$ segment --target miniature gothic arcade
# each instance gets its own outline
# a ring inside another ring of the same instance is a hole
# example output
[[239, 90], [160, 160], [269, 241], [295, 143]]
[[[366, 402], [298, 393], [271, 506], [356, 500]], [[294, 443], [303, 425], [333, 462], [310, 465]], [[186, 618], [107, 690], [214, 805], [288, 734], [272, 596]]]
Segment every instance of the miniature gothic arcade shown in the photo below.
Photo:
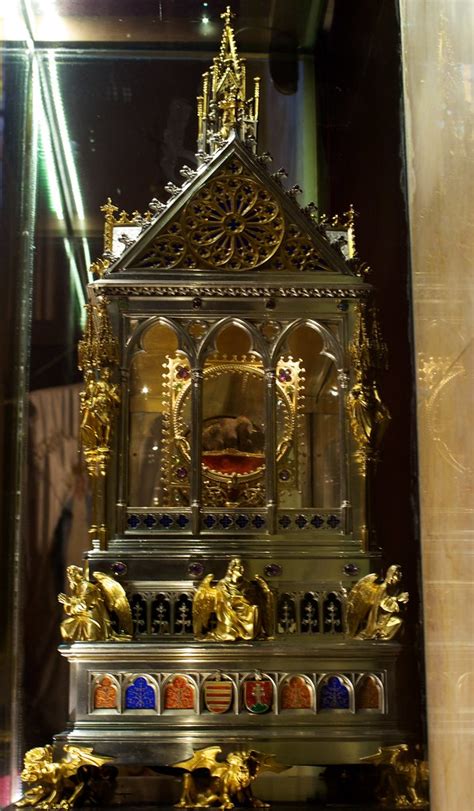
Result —
[[71, 665], [70, 726], [55, 743], [89, 747], [120, 762], [165, 765], [191, 758], [196, 749], [222, 745], [225, 751], [244, 747], [271, 754], [284, 764], [353, 763], [407, 737], [398, 721], [396, 667], [402, 644], [396, 639], [408, 595], [400, 590], [400, 567], [391, 566], [383, 579], [370, 528], [370, 482], [389, 415], [379, 397], [374, 376], [385, 358], [363, 266], [354, 249], [353, 212], [328, 222], [313, 205], [302, 209], [297, 202], [298, 186], [284, 190], [281, 171], [271, 175], [269, 155], [257, 153], [258, 78], [251, 99], [246, 99], [246, 78], [227, 13], [219, 55], [204, 78], [198, 108], [197, 168], [182, 167], [183, 186], [167, 185], [168, 203], [152, 200], [146, 215], [119, 213], [110, 200], [105, 206], [105, 253], [93, 266], [98, 278], [89, 287], [88, 322], [79, 352], [86, 385], [82, 400], [82, 444], [94, 491], [94, 521], [84, 570], [70, 567], [70, 594], [59, 596], [66, 610], [61, 651]]

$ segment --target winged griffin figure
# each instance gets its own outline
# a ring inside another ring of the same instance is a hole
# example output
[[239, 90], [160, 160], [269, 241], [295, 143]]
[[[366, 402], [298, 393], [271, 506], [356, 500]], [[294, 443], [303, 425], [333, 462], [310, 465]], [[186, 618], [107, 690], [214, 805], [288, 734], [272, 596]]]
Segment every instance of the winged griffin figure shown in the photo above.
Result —
[[391, 640], [399, 630], [403, 622], [400, 609], [408, 602], [409, 597], [408, 592], [401, 592], [399, 586], [402, 576], [402, 571], [400, 565], [392, 565], [387, 570], [385, 579], [381, 580], [376, 574], [369, 574], [357, 582], [348, 595], [346, 606], [346, 615], [347, 627], [349, 635], [357, 639], [380, 639]]
[[225, 576], [213, 586], [214, 574], [208, 574], [199, 585], [193, 601], [193, 627], [196, 638], [200, 640], [216, 641], [254, 640], [258, 638], [270, 638], [273, 632], [273, 595], [266, 582], [258, 575], [251, 581], [245, 580], [243, 563], [240, 558], [233, 558], [229, 564]]
[[[132, 620], [130, 606], [124, 589], [118, 582], [104, 573], [95, 570], [93, 577], [96, 582], [92, 582], [80, 567], [72, 565], [67, 568], [67, 576], [71, 595], [59, 594], [58, 599], [63, 606], [67, 617], [61, 624], [61, 633], [63, 640], [68, 642], [83, 641], [122, 641], [132, 639]], [[119, 630], [118, 635], [113, 629], [112, 617], [115, 617]]]
[[66, 744], [64, 748], [64, 756], [58, 761], [53, 761], [53, 749], [51, 745], [31, 749], [25, 755], [21, 780], [32, 785], [17, 803], [17, 807], [33, 806], [39, 809], [68, 809], [74, 806], [78, 800], [101, 801], [104, 790], [116, 774], [116, 769], [106, 766], [115, 759], [110, 757], [94, 755], [92, 748]]
[[405, 743], [390, 747], [380, 747], [375, 754], [361, 759], [364, 763], [369, 763], [379, 767], [379, 781], [376, 791], [378, 798], [382, 804], [392, 807], [419, 808], [428, 806], [428, 786], [429, 772], [428, 761], [418, 758], [418, 747], [411, 747]]
[[258, 807], [268, 807], [267, 803], [253, 797], [250, 785], [262, 771], [280, 772], [289, 767], [278, 762], [275, 757], [253, 750], [243, 750], [229, 753], [225, 760], [217, 760], [217, 756], [223, 752], [219, 746], [200, 749], [188, 760], [174, 764], [173, 768], [185, 770], [183, 777], [182, 796], [176, 808], [197, 808], [214, 807], [222, 809], [231, 809], [237, 806]]

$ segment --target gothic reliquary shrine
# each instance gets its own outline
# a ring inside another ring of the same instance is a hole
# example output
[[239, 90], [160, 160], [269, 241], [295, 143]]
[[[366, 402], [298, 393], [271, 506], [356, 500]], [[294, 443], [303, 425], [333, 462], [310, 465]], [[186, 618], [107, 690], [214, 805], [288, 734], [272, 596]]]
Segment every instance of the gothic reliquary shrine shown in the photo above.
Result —
[[[166, 766], [186, 762], [201, 750], [220, 746], [225, 754], [249, 749], [276, 772], [283, 765], [353, 764], [407, 738], [398, 716], [397, 665], [402, 648], [400, 632], [408, 596], [401, 587], [402, 572], [396, 562], [381, 575], [379, 542], [371, 530], [371, 487], [382, 437], [390, 417], [377, 391], [377, 370], [387, 362], [364, 265], [356, 254], [353, 210], [331, 221], [297, 202], [299, 187], [285, 188], [283, 170], [272, 172], [270, 156], [256, 146], [260, 81], [255, 78], [251, 98], [227, 13], [220, 52], [204, 77], [198, 104], [197, 168], [182, 167], [183, 185], [167, 184], [168, 202], [152, 199], [145, 214], [119, 212], [109, 199], [105, 207], [105, 251], [93, 267], [98, 277], [89, 287], [88, 322], [79, 353], [84, 376], [81, 438], [94, 496], [91, 542], [83, 568], [69, 567], [69, 593], [60, 595], [65, 611], [62, 652], [71, 667], [70, 726], [56, 738], [56, 747], [92, 747], [96, 754], [119, 762]], [[182, 802], [192, 806], [192, 791]]]

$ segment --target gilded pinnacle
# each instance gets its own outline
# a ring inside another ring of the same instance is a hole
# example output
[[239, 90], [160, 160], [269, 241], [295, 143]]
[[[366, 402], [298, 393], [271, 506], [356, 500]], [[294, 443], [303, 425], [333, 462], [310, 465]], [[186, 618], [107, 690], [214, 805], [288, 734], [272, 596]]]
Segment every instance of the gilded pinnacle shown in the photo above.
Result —
[[[245, 60], [239, 58], [230, 19], [234, 16], [228, 6], [226, 10], [221, 16], [224, 22], [219, 53], [214, 59], [208, 71], [203, 74], [202, 93], [197, 98], [198, 132], [197, 154], [210, 156], [223, 146], [232, 133], [236, 132], [244, 143], [255, 152], [258, 117], [259, 97], [259, 77], [254, 78], [254, 93], [252, 99], [246, 97], [246, 77]], [[201, 157], [200, 164], [205, 161]]]

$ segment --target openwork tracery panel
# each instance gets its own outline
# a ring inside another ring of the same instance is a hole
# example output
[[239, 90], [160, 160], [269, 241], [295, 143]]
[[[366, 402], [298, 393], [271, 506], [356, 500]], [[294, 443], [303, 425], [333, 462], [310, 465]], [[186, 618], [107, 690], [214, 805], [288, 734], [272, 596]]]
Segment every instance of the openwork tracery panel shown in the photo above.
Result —
[[322, 261], [315, 242], [294, 224], [287, 222], [283, 209], [275, 195], [250, 173], [239, 159], [233, 157], [198, 191], [164, 230], [160, 232], [136, 262], [136, 268], [196, 268], [233, 271], [252, 270], [270, 262], [273, 270], [295, 270], [328, 269]]

